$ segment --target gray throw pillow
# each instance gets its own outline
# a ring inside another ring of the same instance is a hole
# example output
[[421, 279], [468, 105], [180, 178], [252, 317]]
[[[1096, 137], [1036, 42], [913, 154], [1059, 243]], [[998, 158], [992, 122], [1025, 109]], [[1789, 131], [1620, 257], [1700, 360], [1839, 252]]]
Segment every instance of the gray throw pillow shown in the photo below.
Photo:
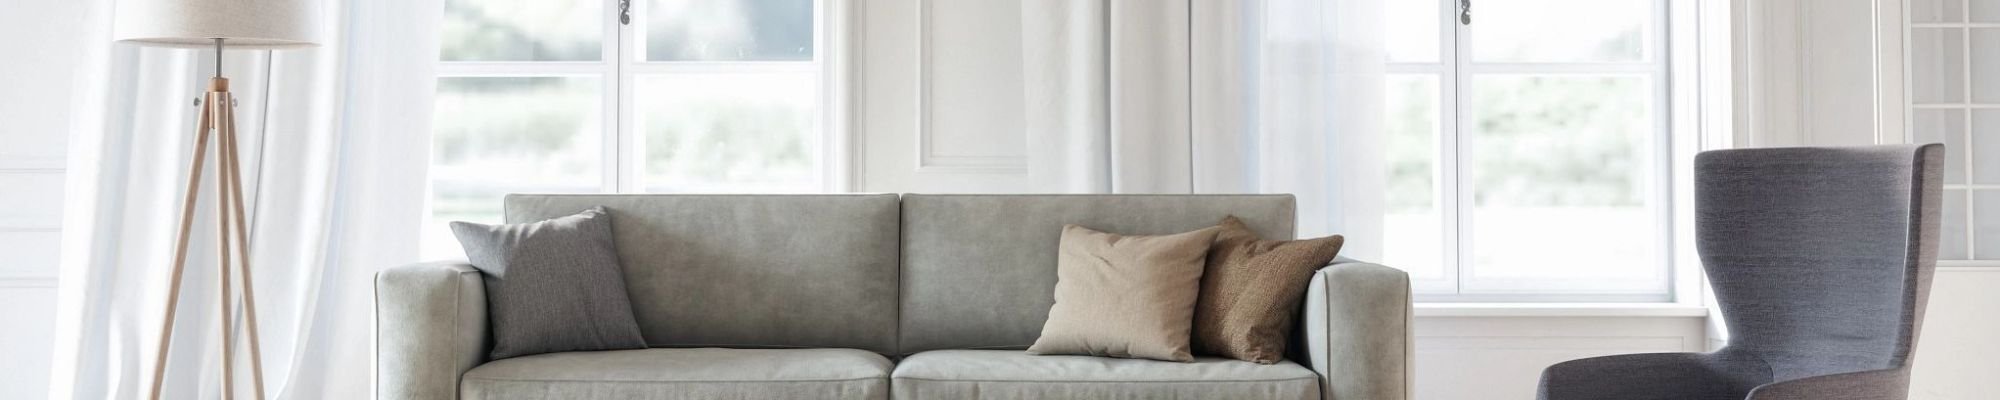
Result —
[[456, 222], [449, 224], [474, 267], [482, 272], [489, 304], [489, 315], [494, 346], [489, 355], [492, 360], [550, 352], [634, 349], [647, 347], [631, 308], [613, 240], [610, 217], [601, 206], [573, 215], [532, 223], [497, 225]]

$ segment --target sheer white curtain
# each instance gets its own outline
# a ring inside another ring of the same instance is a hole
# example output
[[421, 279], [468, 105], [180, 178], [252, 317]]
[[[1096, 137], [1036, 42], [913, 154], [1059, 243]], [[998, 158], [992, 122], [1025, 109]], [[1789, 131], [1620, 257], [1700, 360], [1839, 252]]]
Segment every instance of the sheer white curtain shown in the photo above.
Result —
[[1344, 234], [1348, 239], [1343, 256], [1380, 261], [1385, 178], [1383, 133], [1384, 49], [1382, 2], [1365, 0], [1193, 0], [1192, 59], [1194, 189], [1204, 193], [1293, 193], [1298, 197], [1299, 235]]
[[[321, 47], [313, 49], [273, 52], [233, 50], [222, 63], [236, 95], [267, 393], [273, 398], [369, 398], [372, 366], [372, 275], [378, 269], [417, 260], [416, 227], [422, 217], [433, 77], [442, 0], [323, 0]], [[110, 41], [115, 0], [89, 0], [85, 63], [74, 84], [67, 195], [52, 398], [138, 398], [146, 393], [166, 291], [179, 204], [194, 135], [194, 100], [213, 68], [212, 53], [192, 50], [139, 48]], [[214, 398], [220, 393], [219, 318], [243, 319], [244, 315], [218, 315], [214, 258], [214, 214], [199, 212], [168, 366], [166, 398]], [[248, 355], [239, 347], [237, 381], [247, 389]], [[212, 206], [214, 181], [203, 182], [202, 209]]]
[[1190, 9], [1185, 1], [1118, 0], [1026, 0], [1021, 2], [1022, 95], [1029, 148], [1038, 155], [1030, 181], [1046, 183], [1047, 191], [1075, 193], [1190, 193], [1188, 54]]
[[1045, 159], [1060, 176], [1033, 178], [1038, 182], [1060, 182], [1059, 191], [1097, 193], [1291, 193], [1298, 196], [1299, 235], [1347, 234], [1344, 254], [1361, 259], [1381, 260], [1385, 182], [1383, 118], [1385, 52], [1382, 2], [1370, 0], [1272, 0], [1098, 1], [1028, 0], [1022, 2], [1023, 89], [1030, 148], [1063, 155]]

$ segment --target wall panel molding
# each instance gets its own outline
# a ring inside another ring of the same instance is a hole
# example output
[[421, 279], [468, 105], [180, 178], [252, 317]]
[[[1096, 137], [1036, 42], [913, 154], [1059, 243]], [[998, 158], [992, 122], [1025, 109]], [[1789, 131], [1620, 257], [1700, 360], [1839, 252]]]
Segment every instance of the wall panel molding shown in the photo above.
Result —
[[53, 277], [0, 277], [0, 290], [19, 289], [38, 289], [45, 288], [52, 289], [57, 286], [57, 279]]
[[[1006, 125], [974, 124], [983, 126], [939, 131], [936, 109], [938, 83], [936, 73], [937, 54], [936, 39], [939, 35], [936, 29], [938, 1], [922, 1], [917, 6], [918, 53], [917, 76], [919, 94], [917, 120], [917, 173], [984, 173], [1017, 174], [1027, 172], [1027, 156], [1019, 154], [1025, 152], [1024, 132], [1018, 127], [1008, 130]], [[941, 135], [955, 135], [1012, 137], [1013, 148], [962, 149], [956, 154], [940, 148]], [[992, 97], [980, 96], [964, 100], [982, 101], [1006, 98], [1005, 93], [988, 93]], [[1005, 3], [958, 2], [961, 6], [969, 4], [988, 6]], [[955, 110], [979, 112], [979, 108], [963, 107]], [[956, 34], [971, 34], [978, 37], [978, 31]], [[992, 103], [1006, 104], [1005, 100]]]
[[1732, 47], [1736, 131], [1733, 147], [1755, 147], [1897, 143], [1884, 138], [1900, 138], [1906, 126], [1905, 110], [1900, 105], [1904, 95], [1904, 32], [1901, 26], [1904, 8], [1903, 0], [1732, 0]]
[[0, 170], [0, 187], [7, 188], [8, 192], [26, 194], [0, 196], [0, 229], [17, 230], [51, 230], [60, 228], [62, 212], [62, 195], [64, 191], [65, 175], [62, 170], [35, 169], [31, 170]]

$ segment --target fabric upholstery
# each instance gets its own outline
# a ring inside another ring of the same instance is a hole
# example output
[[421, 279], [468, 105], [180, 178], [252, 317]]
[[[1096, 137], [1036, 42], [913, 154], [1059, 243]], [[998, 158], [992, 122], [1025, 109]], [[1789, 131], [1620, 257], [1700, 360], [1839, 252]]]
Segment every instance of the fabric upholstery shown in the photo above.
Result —
[[475, 268], [480, 269], [485, 282], [493, 346], [489, 359], [499, 359], [539, 353], [646, 348], [630, 306], [612, 238], [610, 217], [598, 206], [579, 213], [536, 222], [500, 225], [452, 222], [450, 226]]
[[1268, 365], [1211, 357], [1199, 357], [1187, 363], [1081, 356], [1037, 356], [1010, 350], [940, 350], [911, 355], [898, 364], [893, 374], [893, 398], [900, 400], [945, 399], [1238, 399], [1320, 399], [1317, 376], [1310, 370], [1289, 361]]
[[1906, 399], [1909, 393], [1910, 371], [1907, 367], [1816, 376], [1776, 382], [1760, 386], [1751, 391], [1748, 396], [1748, 400], [1810, 400], [1833, 399]]
[[1172, 235], [1123, 235], [1101, 232], [1077, 225], [1063, 226], [1058, 253], [1058, 280], [1054, 293], [1055, 301], [1039, 338], [1027, 351], [1032, 354], [1071, 354], [1178, 361], [1191, 361], [1190, 328], [1206, 256], [1218, 230], [1216, 226]]
[[894, 195], [509, 195], [505, 201], [508, 221], [535, 221], [602, 204], [612, 215], [613, 230], [636, 318], [648, 343], [654, 347], [817, 347], [858, 348], [889, 354], [896, 352], [898, 259], [898, 198]]
[[488, 348], [487, 301], [480, 272], [468, 264], [452, 262], [420, 264], [391, 268], [377, 273], [375, 288], [377, 400], [455, 399], [461, 374], [485, 361]]
[[1307, 289], [1299, 338], [1303, 343], [1298, 347], [1305, 353], [1294, 359], [1305, 361], [1321, 378], [1321, 390], [1330, 399], [1411, 399], [1413, 374], [1412, 295], [1408, 274], [1403, 271], [1385, 266], [1346, 259], [1337, 259], [1314, 274]]
[[1768, 380], [1770, 372], [1760, 360], [1738, 354], [1650, 353], [1607, 356], [1568, 361], [1549, 367], [1543, 375], [1538, 395], [1541, 399], [1618, 399], [1641, 400], [1743, 400], [1746, 393]]
[[1200, 295], [1195, 311], [1192, 345], [1198, 353], [1268, 364], [1284, 358], [1287, 340], [1298, 314], [1299, 305], [1315, 272], [1335, 258], [1345, 239], [1340, 235], [1297, 241], [1261, 240], [1234, 216], [1225, 218], [1209, 255], [1201, 278]]
[[644, 399], [888, 399], [891, 362], [877, 353], [852, 349], [745, 349], [687, 348], [558, 353], [521, 357], [487, 363], [466, 373], [462, 387], [465, 400]]
[[[1943, 146], [1933, 144], [1916, 146], [1742, 149], [1704, 152], [1696, 158], [1696, 244], [1731, 336], [1729, 344], [1717, 353], [1580, 360], [1556, 365], [1544, 372], [1542, 399], [1714, 398], [1771, 400], [1818, 399], [1902, 399], [1907, 397], [1908, 373], [1935, 266], [1941, 201]], [[1668, 387], [1634, 371], [1664, 367], [1680, 373], [1681, 380], [1710, 382], [1658, 393], [1634, 394], [1634, 387]], [[1678, 365], [1659, 367], [1670, 359]]]
[[1039, 336], [1052, 304], [1056, 281], [1057, 247], [1063, 224], [1075, 224], [1120, 234], [1151, 235], [1178, 233], [1212, 226], [1226, 216], [1237, 215], [1263, 238], [1288, 239], [1293, 236], [1294, 200], [1290, 195], [934, 195], [912, 194], [903, 197], [901, 326], [900, 347], [903, 355], [927, 350], [980, 348], [1025, 349]]

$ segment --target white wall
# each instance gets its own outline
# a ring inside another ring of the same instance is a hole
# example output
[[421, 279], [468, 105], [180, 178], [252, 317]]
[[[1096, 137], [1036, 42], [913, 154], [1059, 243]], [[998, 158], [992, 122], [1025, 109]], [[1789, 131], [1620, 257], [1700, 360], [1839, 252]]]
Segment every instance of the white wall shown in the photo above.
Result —
[[82, 7], [74, 1], [0, 0], [0, 36], [12, 39], [0, 42], [0, 54], [8, 55], [0, 63], [0, 88], [5, 88], [5, 95], [0, 97], [0, 306], [0, 360], [7, 360], [8, 373], [0, 374], [0, 398], [22, 399], [46, 397], [50, 366], [63, 189], [71, 71], [77, 58], [75, 39], [82, 23]]
[[1911, 398], [1919, 400], [1956, 400], [1993, 399], [2000, 388], [2000, 356], [2000, 318], [1995, 318], [1995, 310], [2000, 310], [2000, 295], [1994, 295], [2000, 288], [2000, 266], [1983, 267], [1941, 267], [1934, 280], [1930, 306], [1919, 342], [1913, 375]]
[[1416, 339], [1416, 399], [1424, 400], [1534, 399], [1542, 370], [1553, 364], [1574, 359], [1619, 354], [1673, 352], [1699, 352], [1705, 350], [1705, 319], [1698, 316], [1634, 316], [1629, 310], [1592, 314], [1575, 310], [1561, 310], [1566, 316], [1483, 316], [1465, 312], [1436, 313], [1431, 310], [1420, 310], [1414, 326]]

